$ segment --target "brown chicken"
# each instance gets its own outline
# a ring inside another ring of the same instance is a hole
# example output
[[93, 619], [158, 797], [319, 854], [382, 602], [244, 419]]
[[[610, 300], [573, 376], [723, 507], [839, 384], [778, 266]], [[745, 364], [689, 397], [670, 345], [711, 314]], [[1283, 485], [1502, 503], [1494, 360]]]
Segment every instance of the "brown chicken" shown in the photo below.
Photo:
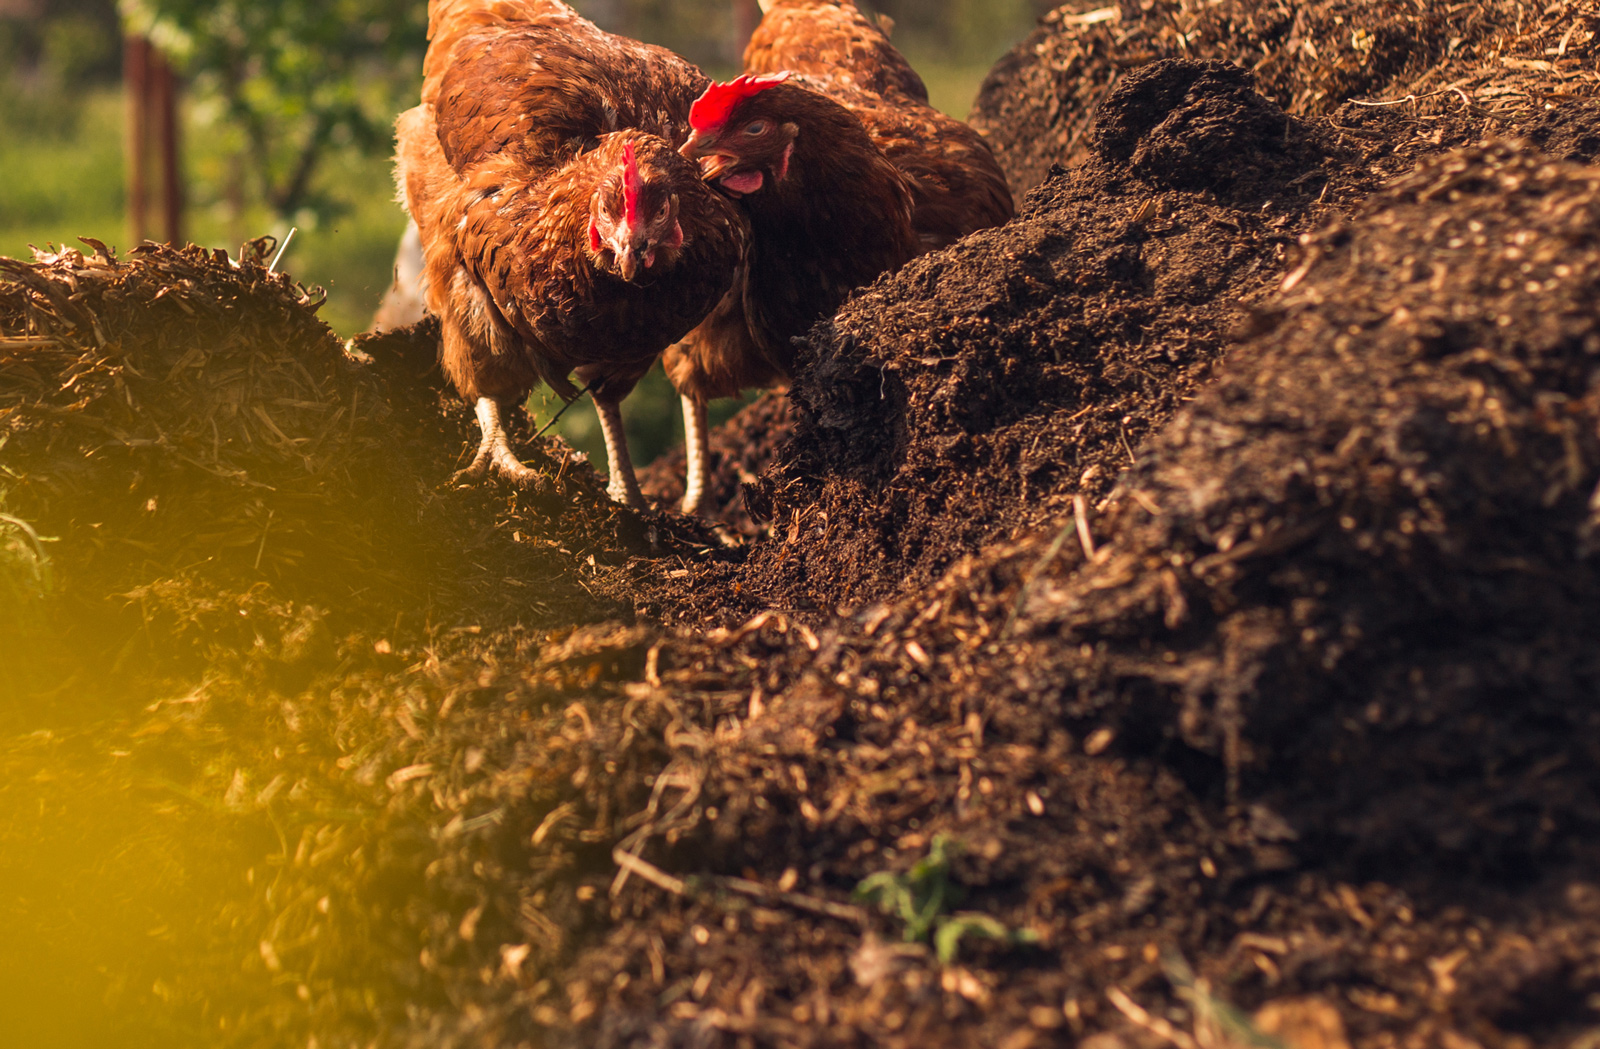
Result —
[[889, 41], [849, 0], [763, 0], [764, 16], [745, 54], [746, 73], [731, 83], [712, 85], [695, 103], [685, 155], [701, 161], [707, 178], [741, 202], [752, 223], [752, 244], [740, 281], [705, 323], [665, 355], [667, 371], [683, 398], [689, 463], [684, 510], [697, 511], [709, 462], [705, 436], [706, 401], [785, 378], [793, 371], [791, 340], [837, 309], [850, 292], [922, 252], [946, 246], [968, 233], [1008, 221], [1014, 212], [1007, 181], [979, 133], [930, 107], [922, 80]]
[[866, 17], [850, 2], [835, 3], [830, 0], [761, 0], [763, 16], [743, 55], [744, 73], [770, 73], [782, 71], [817, 77], [876, 94], [927, 103], [929, 97], [923, 81], [889, 39], [892, 22], [881, 16], [875, 21]]
[[707, 79], [673, 53], [602, 32], [559, 0], [433, 0], [422, 103], [398, 119], [397, 175], [401, 196], [421, 235], [428, 306], [442, 321], [442, 367], [465, 399], [474, 402], [484, 438], [465, 476], [480, 476], [491, 468], [520, 484], [536, 477], [508, 448], [501, 415], [542, 380], [568, 400], [579, 393], [568, 374], [587, 386], [594, 397], [610, 460], [609, 492], [617, 501], [643, 506], [622, 429], [619, 404], [665, 348], [696, 326], [729, 290], [748, 232], [737, 207], [701, 181], [699, 169], [676, 151], [688, 135], [687, 112]]
[[[744, 53], [745, 75], [792, 72], [797, 81], [838, 101], [862, 121], [873, 143], [913, 182], [914, 226], [927, 249], [945, 246], [976, 230], [1005, 223], [1015, 214], [1007, 180], [979, 132], [931, 107], [923, 81], [890, 42], [885, 31], [859, 11], [851, 0], [762, 0], [763, 18]], [[724, 152], [737, 159], [740, 148], [737, 136], [714, 136], [697, 128], [699, 143], [689, 155], [711, 156]], [[738, 126], [745, 113], [734, 111], [723, 113], [722, 130]]]

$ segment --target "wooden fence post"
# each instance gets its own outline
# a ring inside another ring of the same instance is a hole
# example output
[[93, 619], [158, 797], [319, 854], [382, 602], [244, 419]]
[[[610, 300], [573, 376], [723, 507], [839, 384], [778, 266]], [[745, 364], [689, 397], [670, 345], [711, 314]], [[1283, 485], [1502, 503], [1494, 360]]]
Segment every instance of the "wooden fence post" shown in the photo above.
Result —
[[156, 111], [154, 120], [159, 150], [159, 164], [162, 175], [163, 234], [167, 243], [178, 246], [184, 243], [183, 217], [184, 205], [184, 190], [181, 166], [181, 131], [178, 101], [178, 83], [172, 66], [165, 56], [156, 53], [152, 102]]
[[130, 247], [142, 243], [148, 233], [148, 190], [146, 178], [148, 169], [148, 132], [147, 125], [151, 46], [147, 37], [130, 36], [125, 40], [124, 71], [126, 107], [127, 201]]
[[183, 190], [177, 80], [171, 65], [144, 36], [129, 36], [125, 42], [124, 73], [127, 111], [128, 219], [131, 243], [136, 245], [152, 235], [152, 165], [159, 179], [160, 233], [168, 243], [179, 244], [183, 241]]
[[734, 59], [742, 64], [743, 53], [762, 15], [762, 11], [758, 4], [758, 0], [733, 0], [734, 50]]

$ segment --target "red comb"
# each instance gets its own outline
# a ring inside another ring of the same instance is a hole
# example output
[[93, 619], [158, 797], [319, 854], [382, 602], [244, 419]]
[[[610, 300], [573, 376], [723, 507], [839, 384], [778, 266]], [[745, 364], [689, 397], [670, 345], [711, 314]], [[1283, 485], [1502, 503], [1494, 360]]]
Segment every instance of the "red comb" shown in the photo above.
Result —
[[638, 222], [640, 190], [640, 179], [634, 143], [629, 141], [625, 144], [624, 159], [624, 177], [623, 181], [624, 191], [625, 225], [632, 229]]
[[742, 75], [727, 83], [712, 83], [692, 105], [689, 118], [691, 127], [696, 131], [705, 132], [717, 129], [725, 122], [739, 101], [787, 81], [791, 74], [786, 71], [767, 75]]

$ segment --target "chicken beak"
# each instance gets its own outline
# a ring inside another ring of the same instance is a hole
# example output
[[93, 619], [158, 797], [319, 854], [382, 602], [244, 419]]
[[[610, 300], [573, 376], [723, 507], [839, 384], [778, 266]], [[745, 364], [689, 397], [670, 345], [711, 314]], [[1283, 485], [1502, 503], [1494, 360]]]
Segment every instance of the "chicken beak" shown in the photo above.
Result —
[[738, 163], [738, 158], [727, 153], [712, 153], [699, 157], [703, 180], [713, 181], [723, 176]]
[[698, 130], [692, 130], [688, 138], [680, 149], [680, 153], [689, 160], [699, 160], [705, 154], [709, 139]]
[[616, 259], [622, 278], [626, 281], [632, 281], [637, 273], [639, 258], [630, 246], [617, 254]]
[[717, 136], [703, 134], [695, 129], [680, 150], [683, 156], [700, 164], [703, 178], [709, 181], [718, 178], [737, 162], [737, 158], [730, 154], [716, 150]]

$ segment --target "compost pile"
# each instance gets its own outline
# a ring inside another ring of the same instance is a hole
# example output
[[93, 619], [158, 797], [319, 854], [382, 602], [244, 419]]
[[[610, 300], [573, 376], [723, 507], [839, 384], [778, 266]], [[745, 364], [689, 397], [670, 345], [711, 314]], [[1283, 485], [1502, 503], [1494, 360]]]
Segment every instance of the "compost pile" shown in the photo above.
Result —
[[[40, 901], [75, 891], [102, 920], [78, 981], [59, 985], [0, 959], [0, 983], [74, 1003], [102, 1044], [534, 1047], [997, 1046], [1579, 1049], [1600, 1037], [1600, 412], [1600, 169], [1587, 167], [1596, 15], [1587, 4], [1396, 5], [1380, 26], [1364, 4], [1156, 3], [1060, 10], [992, 74], [979, 107], [1033, 133], [998, 142], [1013, 179], [1034, 180], [1018, 218], [883, 278], [810, 333], [790, 395], [763, 397], [716, 435], [719, 532], [672, 514], [614, 508], [593, 471], [556, 441], [519, 445], [550, 484], [530, 494], [448, 480], [473, 441], [470, 416], [442, 390], [426, 325], [343, 348], [314, 317], [316, 297], [247, 254], [63, 252], [0, 274], [0, 581], [14, 593], [0, 627], [26, 658], [0, 751], [2, 811], [52, 815], [3, 830], [43, 855], [104, 839], [101, 876], [58, 887], [2, 840], [0, 873], [28, 888], [0, 910], [28, 956], [72, 950]], [[663, 503], [682, 490], [670, 456], [645, 473]], [[116, 813], [116, 827], [88, 827], [66, 797]]]
[[[1599, 144], [1590, 107], [1574, 104], [1596, 96], [1597, 76], [1593, 64], [1598, 7], [1590, 0], [1561, 0], [1546, 4], [1501, 0], [1466, 5], [1410, 0], [1385, 6], [1344, 0], [1306, 4], [1277, 0], [1223, 0], [1211, 4], [1176, 0], [1124, 0], [1111, 4], [1079, 0], [1049, 13], [1036, 31], [997, 63], [981, 89], [970, 120], [993, 142], [1015, 192], [1033, 187], [1055, 163], [1074, 164], [1088, 155], [1095, 112], [1123, 77], [1161, 58], [1223, 60], [1253, 71], [1263, 95], [1298, 117], [1323, 117], [1351, 138], [1387, 153], [1467, 143], [1489, 134], [1524, 134], [1568, 159], [1592, 159]], [[1380, 134], [1364, 125], [1373, 117], [1388, 124]]]
[[[549, 622], [570, 623], [596, 600], [570, 576], [569, 559], [601, 558], [613, 567], [634, 550], [702, 549], [710, 536], [690, 522], [625, 519], [599, 494], [598, 479], [559, 446], [528, 450], [553, 480], [530, 496], [446, 484], [471, 424], [445, 405], [434, 365], [436, 338], [390, 335], [350, 354], [313, 313], [321, 298], [263, 265], [271, 241], [251, 245], [242, 261], [193, 249], [145, 248], [122, 260], [96, 241], [90, 256], [70, 249], [26, 265], [5, 259], [3, 266], [0, 425], [6, 451], [5, 509], [60, 547], [50, 567], [65, 602], [61, 619], [116, 630], [107, 620], [136, 610], [143, 634], [158, 614], [162, 633], [182, 632], [210, 609], [212, 592], [254, 593], [265, 583], [275, 600], [341, 610], [355, 626], [405, 616], [455, 618], [468, 608], [485, 623], [527, 622], [529, 610], [548, 609]], [[549, 584], [533, 601], [515, 591]]]
[[[1015, 539], [1059, 516], [1077, 493], [1099, 499], [1143, 442], [1197, 389], [1223, 354], [1240, 308], [1260, 299], [1281, 276], [1297, 237], [1374, 183], [1362, 166], [1326, 134], [1289, 117], [1253, 91], [1248, 73], [1220, 63], [1172, 62], [1149, 66], [1124, 80], [1103, 107], [1094, 160], [1069, 174], [1063, 171], [1029, 194], [1016, 221], [914, 262], [849, 303], [831, 322], [815, 331], [793, 390], [797, 431], [762, 484], [757, 501], [773, 523], [775, 541], [755, 553], [751, 582], [773, 604], [830, 610], [864, 604], [929, 584], [956, 561], [993, 541]], [[1171, 185], [1205, 172], [1209, 185]]]
[[[274, 1008], [250, 987], [229, 999], [229, 979], [266, 926], [293, 920], [281, 897], [253, 901], [232, 929], [218, 918], [239, 907], [234, 890], [266, 838], [280, 842], [285, 793], [289, 821], [328, 834], [374, 803], [346, 797], [371, 771], [347, 780], [349, 746], [385, 754], [405, 701], [381, 671], [470, 649], [473, 658], [629, 611], [640, 556], [705, 558], [722, 545], [701, 524], [666, 515], [623, 514], [608, 501], [600, 478], [558, 441], [520, 449], [550, 480], [535, 493], [451, 484], [476, 426], [441, 388], [435, 331], [399, 332], [347, 350], [314, 315], [321, 296], [268, 269], [269, 241], [248, 245], [243, 256], [148, 246], [122, 257], [95, 241], [89, 254], [68, 248], [27, 263], [0, 259], [0, 724], [5, 726], [0, 791], [8, 822], [0, 914], [15, 940], [3, 963], [8, 1025], [23, 1038], [81, 1040], [210, 1044], [222, 1022]], [[74, 883], [50, 865], [88, 848], [95, 857]], [[106, 952], [130, 959], [108, 983], [96, 975]], [[61, 954], [73, 958], [69, 981], [46, 963]], [[307, 689], [320, 698], [299, 708], [287, 699]], [[326, 690], [349, 675], [342, 704]], [[122, 943], [118, 922], [143, 923]], [[387, 849], [403, 839], [372, 828]]]

